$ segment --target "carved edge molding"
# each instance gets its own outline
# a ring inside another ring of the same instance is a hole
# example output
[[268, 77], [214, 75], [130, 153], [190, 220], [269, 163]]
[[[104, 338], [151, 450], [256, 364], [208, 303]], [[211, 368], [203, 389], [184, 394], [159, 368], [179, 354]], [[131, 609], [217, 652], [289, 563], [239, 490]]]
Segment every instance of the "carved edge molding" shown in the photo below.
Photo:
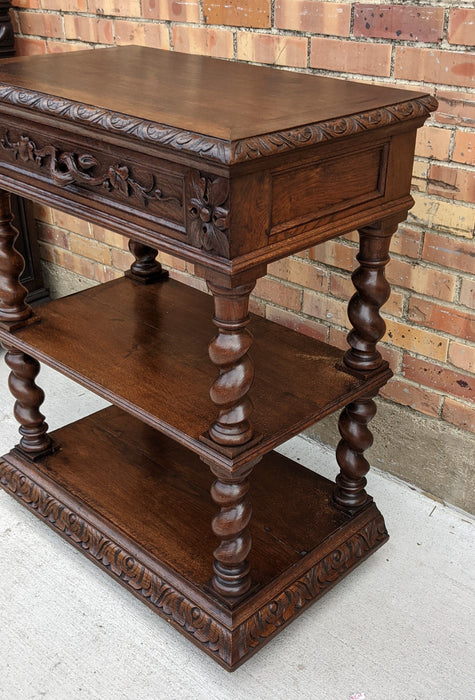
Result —
[[47, 521], [79, 547], [84, 550], [101, 565], [157, 609], [164, 617], [169, 618], [210, 652], [219, 656], [226, 662], [231, 652], [230, 633], [192, 602], [148, 569], [122, 548], [43, 489], [17, 469], [5, 462], [0, 461], [0, 483], [10, 491], [30, 509]]
[[116, 543], [103, 535], [94, 527], [59, 501], [16, 468], [2, 460], [0, 464], [0, 484], [15, 495], [24, 505], [47, 521], [79, 547], [84, 550], [102, 566], [146, 601], [154, 606], [159, 614], [173, 621], [177, 627], [212, 654], [219, 657], [225, 666], [232, 667], [247, 655], [265, 642], [320, 596], [388, 537], [383, 518], [379, 513], [337, 548], [318, 562], [308, 571], [260, 609], [233, 631], [227, 629], [166, 582], [161, 579]]
[[388, 537], [383, 517], [379, 514], [341, 545], [315, 564], [308, 572], [293, 583], [241, 625], [238, 631], [238, 658], [242, 658], [254, 648], [258, 646], [306, 608], [319, 597], [341, 577], [347, 573], [373, 549], [384, 542]]
[[106, 130], [175, 149], [228, 165], [255, 159], [297, 149], [335, 138], [343, 137], [413, 119], [427, 116], [438, 107], [437, 99], [429, 95], [381, 108], [342, 118], [327, 121], [231, 142], [159, 123], [132, 117], [123, 114], [22, 88], [0, 83], [0, 101], [57, 116], [73, 121], [92, 125]]

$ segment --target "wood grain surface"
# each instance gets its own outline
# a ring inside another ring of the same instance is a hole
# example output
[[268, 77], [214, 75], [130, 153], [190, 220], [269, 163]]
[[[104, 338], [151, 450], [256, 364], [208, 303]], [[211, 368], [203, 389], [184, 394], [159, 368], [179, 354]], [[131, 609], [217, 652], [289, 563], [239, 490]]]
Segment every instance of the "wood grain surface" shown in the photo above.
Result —
[[[134, 46], [76, 52], [67, 54], [8, 59], [1, 64], [0, 82], [120, 113], [227, 140], [236, 140], [371, 110], [417, 98], [425, 93], [357, 83], [198, 56]], [[112, 80], [104, 80], [104, 75], [113, 76]]]
[[[213, 305], [211, 297], [173, 280], [154, 285], [142, 285], [125, 277], [52, 302], [41, 308], [41, 322], [21, 329], [13, 335], [0, 330], [0, 338], [75, 379], [201, 454], [206, 454], [207, 448], [198, 440], [215, 419], [216, 411], [208, 393], [218, 372], [208, 358], [208, 344], [216, 333], [212, 321]], [[251, 419], [256, 432], [264, 436], [259, 450], [270, 449], [375, 385], [379, 386], [387, 380], [388, 372], [376, 373], [370, 380], [359, 379], [336, 367], [343, 357], [342, 351], [253, 315], [249, 328], [256, 339], [250, 352], [255, 368], [255, 380], [250, 392], [254, 407]]]

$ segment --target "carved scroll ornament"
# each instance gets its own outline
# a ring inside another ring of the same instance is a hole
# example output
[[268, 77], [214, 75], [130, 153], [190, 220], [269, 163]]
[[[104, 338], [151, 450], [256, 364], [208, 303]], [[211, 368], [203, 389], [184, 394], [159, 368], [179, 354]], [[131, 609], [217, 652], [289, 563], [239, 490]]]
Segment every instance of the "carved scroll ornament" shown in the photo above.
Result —
[[91, 171], [100, 167], [99, 161], [91, 154], [77, 154], [60, 150], [51, 144], [40, 149], [28, 135], [20, 135], [18, 141], [11, 141], [8, 130], [0, 143], [5, 150], [11, 151], [16, 159], [25, 163], [31, 162], [40, 168], [45, 167], [49, 168], [49, 173], [54, 183], [60, 187], [64, 187], [71, 184], [86, 185], [90, 187], [101, 187], [108, 192], [116, 192], [125, 198], [135, 197], [144, 207], [152, 200], [166, 202], [174, 200], [180, 207], [182, 203], [179, 198], [171, 196], [165, 196], [160, 188], [156, 186], [155, 177], [151, 175], [151, 183], [149, 187], [142, 185], [132, 177], [129, 167], [121, 164], [115, 164], [108, 167], [106, 171], [94, 176]]

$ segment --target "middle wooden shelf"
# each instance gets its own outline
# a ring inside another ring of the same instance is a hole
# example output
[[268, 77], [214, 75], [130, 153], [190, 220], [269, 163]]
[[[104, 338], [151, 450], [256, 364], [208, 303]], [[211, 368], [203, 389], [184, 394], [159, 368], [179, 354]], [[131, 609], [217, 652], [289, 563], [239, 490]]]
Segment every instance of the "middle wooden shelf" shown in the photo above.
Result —
[[[38, 309], [40, 321], [12, 333], [0, 330], [0, 341], [18, 348], [73, 379], [199, 454], [208, 455], [211, 449], [200, 441], [217, 414], [209, 395], [209, 389], [218, 372], [208, 358], [207, 345], [217, 331], [212, 323], [213, 303], [211, 296], [173, 280], [150, 285], [143, 285], [124, 277], [48, 303]], [[259, 447], [270, 450], [368, 390], [384, 383], [391, 371], [384, 369], [369, 380], [357, 378], [340, 369], [343, 351], [253, 315], [249, 327], [255, 338], [250, 353], [255, 367], [255, 379], [250, 394], [255, 408], [251, 418], [256, 431], [263, 436]]]

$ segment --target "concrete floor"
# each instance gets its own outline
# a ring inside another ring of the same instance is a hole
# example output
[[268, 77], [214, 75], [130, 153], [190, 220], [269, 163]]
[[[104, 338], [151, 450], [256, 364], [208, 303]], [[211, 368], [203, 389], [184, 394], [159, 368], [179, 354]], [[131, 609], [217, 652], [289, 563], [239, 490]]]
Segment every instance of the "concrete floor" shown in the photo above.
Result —
[[[0, 490], [0, 565], [2, 589], [0, 600], [0, 699], [5, 700], [29, 699], [74, 700], [78, 698], [108, 700], [186, 699], [221, 700], [267, 699], [368, 700], [469, 700], [475, 697], [473, 616], [474, 610], [474, 559], [471, 518], [431, 499], [375, 470], [370, 475], [369, 489], [384, 515], [391, 538], [387, 544], [232, 675], [226, 672], [6, 494]], [[45, 368], [38, 379], [48, 396], [43, 408], [52, 429], [102, 407], [105, 402]], [[281, 451], [330, 477], [336, 471], [334, 456], [300, 437], [284, 445]], [[11, 417], [12, 401], [6, 387], [7, 371], [0, 361], [0, 455], [15, 443], [17, 426]]]

